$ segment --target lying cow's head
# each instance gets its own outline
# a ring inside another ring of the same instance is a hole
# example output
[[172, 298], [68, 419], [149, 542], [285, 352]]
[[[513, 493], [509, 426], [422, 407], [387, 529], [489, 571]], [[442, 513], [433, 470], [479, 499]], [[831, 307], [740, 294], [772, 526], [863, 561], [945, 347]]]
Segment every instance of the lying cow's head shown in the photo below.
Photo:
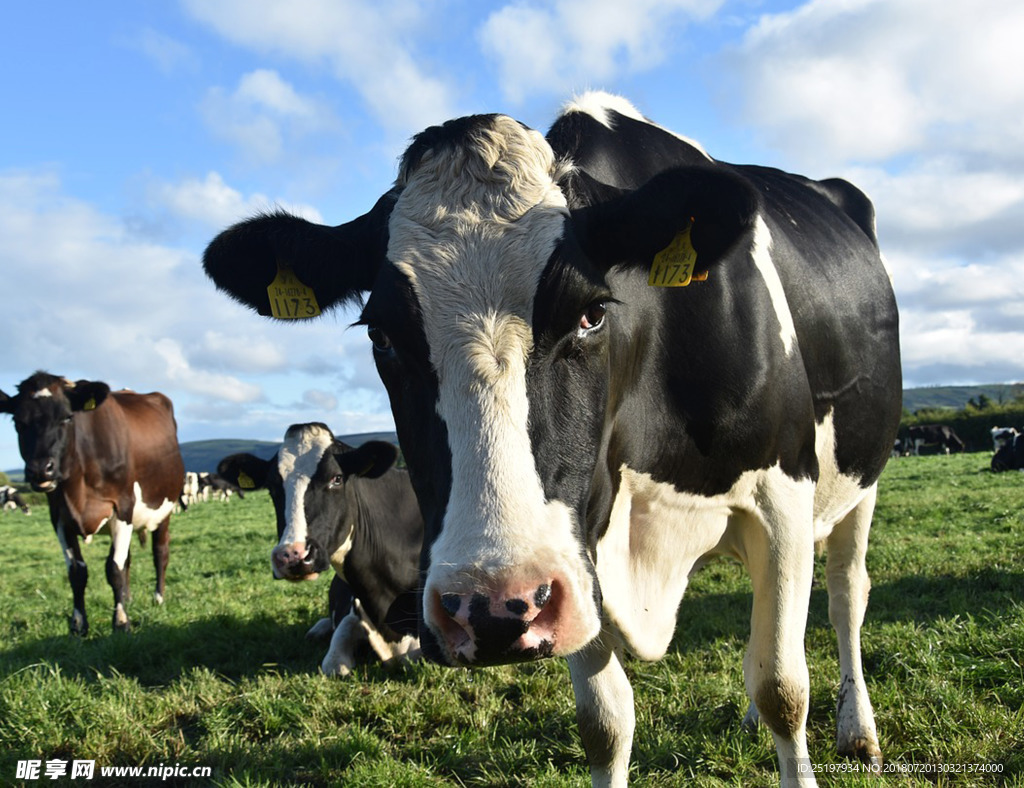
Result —
[[35, 491], [49, 492], [54, 490], [62, 479], [63, 461], [75, 412], [92, 411], [101, 404], [110, 392], [109, 385], [100, 382], [80, 381], [76, 383], [42, 372], [38, 372], [19, 384], [17, 394], [12, 397], [0, 392], [0, 412], [11, 414], [17, 431], [20, 451], [25, 463], [25, 477]]
[[273, 460], [264, 460], [249, 454], [233, 454], [219, 462], [217, 474], [244, 489], [268, 488], [275, 507], [279, 542], [272, 552], [271, 562], [274, 578], [293, 580], [312, 580], [333, 563], [340, 566], [351, 543], [354, 520], [358, 516], [350, 482], [353, 477], [375, 478], [386, 472], [397, 459], [397, 448], [390, 443], [370, 441], [355, 449], [335, 439], [330, 430], [322, 423], [292, 425], [287, 431], [283, 444]]
[[614, 376], [632, 386], [627, 369], [610, 369], [609, 356], [637, 333], [652, 330], [632, 283], [617, 272], [649, 264], [687, 226], [702, 267], [715, 263], [751, 227], [757, 204], [753, 191], [743, 182], [707, 168], [687, 168], [661, 174], [637, 191], [622, 192], [598, 183], [558, 160], [542, 135], [504, 116], [478, 116], [453, 121], [420, 133], [404, 155], [396, 185], [364, 216], [337, 227], [324, 227], [282, 214], [258, 217], [224, 231], [206, 250], [204, 266], [217, 285], [245, 304], [269, 315], [267, 288], [280, 268], [289, 268], [325, 308], [369, 292], [360, 322], [367, 326], [378, 371], [386, 387], [426, 525], [422, 611], [424, 652], [446, 663], [502, 663], [579, 650], [601, 631], [600, 596], [591, 556], [609, 501], [593, 493], [595, 474], [604, 474], [606, 416]]

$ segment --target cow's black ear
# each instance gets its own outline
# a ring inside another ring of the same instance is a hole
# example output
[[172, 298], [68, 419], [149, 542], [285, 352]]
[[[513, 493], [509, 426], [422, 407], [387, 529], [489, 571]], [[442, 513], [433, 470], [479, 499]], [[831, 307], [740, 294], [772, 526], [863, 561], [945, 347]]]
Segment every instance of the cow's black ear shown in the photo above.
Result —
[[[261, 215], [235, 225], [222, 232], [208, 245], [203, 258], [203, 268], [219, 289], [263, 315], [287, 319], [316, 317], [320, 310], [360, 299], [361, 294], [371, 289], [386, 255], [389, 217], [397, 196], [390, 192], [380, 198], [369, 212], [348, 223], [334, 227], [316, 224], [283, 212]], [[282, 285], [280, 301], [272, 306], [268, 287], [275, 283], [282, 272], [291, 278], [291, 286]]]
[[272, 461], [265, 460], [248, 453], [241, 453], [228, 456], [221, 460], [217, 467], [217, 475], [236, 485], [242, 490], [250, 490], [261, 489], [267, 486], [267, 478], [273, 464]]
[[589, 258], [605, 269], [622, 264], [648, 265], [658, 253], [667, 249], [674, 239], [689, 228], [689, 241], [697, 256], [696, 270], [705, 270], [723, 257], [752, 230], [759, 208], [759, 194], [747, 180], [735, 174], [707, 166], [678, 167], [661, 173], [636, 190], [627, 192], [605, 188], [603, 201], [580, 207], [573, 211], [573, 233]]
[[110, 393], [110, 388], [106, 383], [93, 381], [80, 380], [71, 385], [65, 387], [65, 394], [73, 411], [91, 411], [100, 405]]
[[13, 413], [15, 401], [14, 398], [10, 397], [0, 389], [0, 413], [5, 413], [9, 414]]
[[398, 459], [398, 448], [393, 444], [382, 441], [369, 441], [354, 449], [345, 451], [335, 455], [341, 469], [345, 475], [355, 475], [367, 478], [377, 478], [391, 468]]

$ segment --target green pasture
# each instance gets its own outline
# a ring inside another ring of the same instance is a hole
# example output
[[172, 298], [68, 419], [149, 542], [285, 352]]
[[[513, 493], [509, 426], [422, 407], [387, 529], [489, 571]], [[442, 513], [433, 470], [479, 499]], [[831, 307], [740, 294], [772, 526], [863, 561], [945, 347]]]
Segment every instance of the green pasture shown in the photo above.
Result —
[[[466, 671], [419, 664], [389, 672], [375, 664], [342, 681], [317, 674], [326, 645], [305, 642], [305, 630], [326, 612], [327, 578], [299, 585], [272, 581], [268, 563], [275, 528], [268, 496], [258, 492], [241, 501], [202, 503], [173, 519], [167, 602], [160, 608], [152, 601], [153, 569], [148, 549], [133, 548], [131, 635], [110, 633], [111, 595], [104, 576], [105, 536], [84, 549], [91, 573], [87, 604], [92, 632], [82, 640], [68, 637], [66, 619], [71, 603], [65, 569], [44, 507], [0, 516], [0, 785], [54, 785], [49, 779], [17, 780], [18, 761], [95, 759], [95, 778], [58, 781], [62, 785], [371, 786], [586, 786], [589, 778], [577, 731], [569, 677], [564, 661]], [[883, 752], [897, 772], [874, 779], [846, 773], [834, 753], [834, 708], [838, 666], [819, 560], [806, 639], [812, 687], [808, 740], [822, 786], [1024, 785], [1024, 473], [990, 474], [987, 454], [895, 459], [884, 474], [869, 559], [873, 587], [863, 637], [863, 654]], [[638, 709], [631, 778], [634, 786], [765, 786], [777, 783], [774, 747], [766, 729], [749, 736], [739, 725], [747, 706], [740, 667], [748, 629], [750, 586], [741, 566], [722, 559], [696, 575], [679, 613], [680, 628], [666, 658], [657, 663], [628, 662]], [[210, 766], [209, 780], [100, 778], [99, 766]]]

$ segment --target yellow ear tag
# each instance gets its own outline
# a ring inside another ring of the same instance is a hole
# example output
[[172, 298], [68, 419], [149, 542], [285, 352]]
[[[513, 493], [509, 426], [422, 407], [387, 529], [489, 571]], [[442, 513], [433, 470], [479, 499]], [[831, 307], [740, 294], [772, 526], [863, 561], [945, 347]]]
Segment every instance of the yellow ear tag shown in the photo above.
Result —
[[256, 486], [254, 481], [248, 474], [243, 471], [239, 471], [237, 483], [240, 488], [245, 489], [255, 489]]
[[696, 263], [697, 256], [690, 237], [692, 223], [677, 234], [667, 247], [656, 254], [651, 265], [648, 282], [649, 286], [664, 287], [684, 287], [690, 284]]
[[279, 266], [276, 277], [267, 288], [269, 302], [272, 316], [279, 319], [302, 319], [315, 317], [322, 314], [315, 297], [313, 290], [301, 282], [290, 269]]
[[90, 397], [83, 405], [83, 410], [88, 411], [94, 410], [97, 406], [95, 398]]

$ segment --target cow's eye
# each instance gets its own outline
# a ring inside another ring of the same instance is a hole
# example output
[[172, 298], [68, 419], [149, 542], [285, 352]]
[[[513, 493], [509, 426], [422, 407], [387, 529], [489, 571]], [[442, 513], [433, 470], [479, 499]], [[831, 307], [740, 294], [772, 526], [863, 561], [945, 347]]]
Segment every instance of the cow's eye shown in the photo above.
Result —
[[581, 332], [587, 332], [592, 331], [600, 327], [604, 322], [607, 309], [606, 304], [603, 300], [590, 305], [583, 314], [580, 319], [579, 328]]
[[375, 351], [381, 353], [388, 353], [393, 347], [390, 339], [384, 331], [374, 326], [369, 326], [367, 332], [368, 336], [372, 344]]
[[328, 484], [329, 488], [334, 489], [341, 488], [344, 484], [344, 477], [341, 473], [333, 476], [330, 480]]

